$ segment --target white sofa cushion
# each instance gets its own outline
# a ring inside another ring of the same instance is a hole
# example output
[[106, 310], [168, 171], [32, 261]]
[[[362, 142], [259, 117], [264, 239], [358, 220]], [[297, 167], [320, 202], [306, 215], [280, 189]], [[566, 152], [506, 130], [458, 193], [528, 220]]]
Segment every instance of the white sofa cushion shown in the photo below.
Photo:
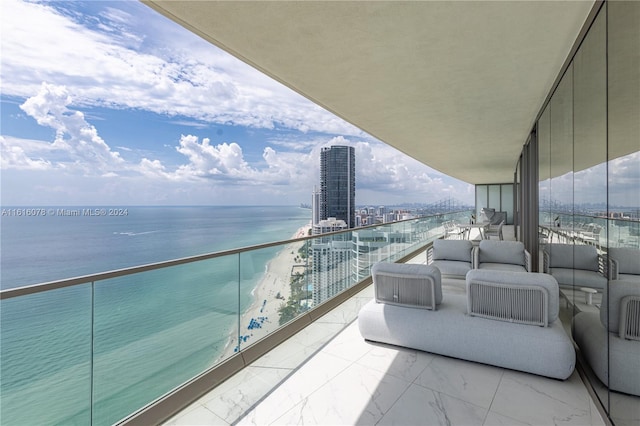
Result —
[[452, 240], [436, 239], [433, 243], [433, 260], [443, 260], [467, 262], [472, 263], [472, 250], [473, 246], [471, 242], [467, 240]]
[[482, 240], [479, 245], [478, 260], [479, 264], [486, 263], [519, 265], [524, 267], [525, 263], [525, 252], [524, 243], [517, 241]]
[[551, 268], [549, 271], [557, 281], [559, 285], [564, 286], [589, 287], [591, 288], [604, 289], [607, 283], [607, 279], [598, 272], [589, 270], [558, 268]]
[[545, 250], [549, 253], [549, 268], [577, 269], [595, 271], [599, 271], [599, 262], [597, 250], [595, 246], [587, 245], [561, 244], [548, 244]]

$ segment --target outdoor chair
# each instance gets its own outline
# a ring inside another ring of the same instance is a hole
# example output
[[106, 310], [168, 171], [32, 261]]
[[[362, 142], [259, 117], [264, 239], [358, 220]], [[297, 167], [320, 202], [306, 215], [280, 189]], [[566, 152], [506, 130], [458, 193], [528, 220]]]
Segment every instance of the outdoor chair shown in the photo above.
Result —
[[562, 244], [556, 243], [546, 245], [543, 254], [543, 272], [553, 275], [556, 279], [561, 287], [588, 287], [602, 290], [607, 285], [606, 270], [606, 264], [603, 257], [599, 255], [595, 246], [586, 245]]
[[451, 237], [453, 239], [462, 239], [464, 234], [464, 230], [459, 227], [454, 221], [448, 221], [443, 223], [445, 231], [444, 239], [448, 239]]
[[531, 258], [529, 253], [525, 248], [523, 242], [515, 241], [482, 240], [474, 252], [474, 269], [488, 269], [504, 271], [523, 272], [530, 272]]
[[600, 247], [600, 233], [603, 227], [595, 223], [591, 223], [586, 225], [578, 234], [578, 237], [587, 244], [591, 244]]
[[467, 240], [452, 240], [436, 239], [433, 243], [427, 250], [427, 264], [438, 268], [443, 276], [464, 278], [467, 272], [471, 270], [473, 265], [473, 258], [472, 254], [473, 248], [473, 244]]
[[503, 240], [503, 235], [502, 230], [505, 223], [504, 219], [497, 225], [488, 225], [488, 226], [484, 232], [485, 239], [489, 240], [492, 236], [496, 237], [500, 240]]
[[613, 281], [604, 292], [600, 312], [583, 311], [574, 316], [574, 330], [573, 337], [583, 356], [597, 377], [612, 390], [633, 395], [640, 396], [640, 287], [637, 282], [622, 280]]
[[640, 250], [632, 248], [609, 248], [608, 255], [608, 270], [610, 280], [626, 280], [635, 282], [640, 284]]

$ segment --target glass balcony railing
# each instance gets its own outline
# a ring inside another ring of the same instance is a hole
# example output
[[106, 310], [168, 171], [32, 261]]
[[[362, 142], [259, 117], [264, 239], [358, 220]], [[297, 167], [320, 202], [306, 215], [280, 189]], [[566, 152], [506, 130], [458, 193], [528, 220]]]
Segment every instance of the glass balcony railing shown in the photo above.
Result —
[[593, 244], [601, 248], [614, 247], [623, 247], [640, 248], [640, 221], [626, 218], [609, 218], [592, 215], [540, 212], [540, 226], [543, 233], [550, 233], [548, 238], [554, 242], [585, 244]]
[[[241, 352], [289, 322], [320, 305], [346, 289], [369, 277], [371, 266], [378, 261], [395, 261], [422, 248], [444, 233], [443, 221], [468, 222], [471, 212], [464, 211], [227, 251], [9, 290], [0, 291], [0, 339], [0, 409], [3, 425], [84, 424], [106, 425], [116, 423], [193, 378]], [[266, 259], [270, 259], [266, 271], [261, 267]]]

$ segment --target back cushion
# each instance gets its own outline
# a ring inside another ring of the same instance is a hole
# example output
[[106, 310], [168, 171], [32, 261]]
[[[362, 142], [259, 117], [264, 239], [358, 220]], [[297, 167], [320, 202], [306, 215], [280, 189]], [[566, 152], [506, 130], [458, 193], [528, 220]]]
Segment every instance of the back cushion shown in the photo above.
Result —
[[631, 248], [609, 248], [609, 257], [617, 261], [618, 263], [618, 272], [624, 274], [640, 275], [640, 250]]
[[554, 268], [578, 269], [594, 271], [599, 271], [597, 250], [595, 246], [587, 245], [559, 244], [549, 244], [546, 250], [550, 255], [550, 260], [549, 267]]
[[470, 262], [472, 261], [471, 256], [471, 251], [473, 246], [471, 242], [467, 240], [448, 240], [438, 239], [433, 241], [433, 260], [446, 260]]
[[501, 263], [519, 265], [525, 266], [524, 246], [523, 242], [515, 241], [482, 240], [479, 245], [479, 263]]

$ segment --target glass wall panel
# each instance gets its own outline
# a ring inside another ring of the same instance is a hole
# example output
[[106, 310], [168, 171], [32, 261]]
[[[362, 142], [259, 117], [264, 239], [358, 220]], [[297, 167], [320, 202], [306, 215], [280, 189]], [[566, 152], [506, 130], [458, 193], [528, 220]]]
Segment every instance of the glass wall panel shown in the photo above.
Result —
[[[549, 104], [550, 120], [550, 166], [551, 178], [549, 194], [550, 200], [550, 210], [557, 227], [572, 231], [573, 223], [573, 97], [572, 65], [570, 66], [561, 81]], [[560, 242], [568, 242], [567, 238], [561, 236]]]
[[476, 185], [476, 218], [480, 217], [481, 212], [483, 208], [488, 207], [488, 187], [485, 185]]
[[593, 244], [599, 247], [601, 243], [606, 243], [606, 228], [603, 220], [606, 216], [606, 205], [607, 201], [606, 190], [607, 182], [606, 167], [607, 149], [606, 136], [606, 16], [602, 12], [595, 21], [575, 57], [573, 68], [574, 90], [574, 211], [577, 221], [584, 224], [582, 229], [576, 229], [577, 237], [576, 242], [582, 244]]
[[489, 199], [488, 206], [496, 209], [496, 211], [501, 211], [501, 196], [500, 185], [488, 185], [488, 191]]
[[93, 424], [112, 424], [195, 376], [233, 353], [234, 347], [237, 343], [239, 310], [238, 259], [235, 255], [164, 268], [97, 282], [95, 286], [95, 298], [93, 381]]
[[0, 301], [0, 321], [2, 328], [0, 339], [0, 413], [2, 425], [91, 424], [91, 335], [92, 299], [91, 284], [84, 284], [71, 287], [48, 291]]
[[499, 223], [499, 218], [505, 217], [505, 224], [510, 225], [514, 223], [513, 218], [514, 187], [512, 183], [506, 184], [476, 185], [476, 215], [479, 220], [487, 220], [487, 218], [481, 214], [483, 208], [490, 208], [495, 210], [495, 212], [501, 212], [500, 216], [495, 216], [493, 220]]
[[[612, 1], [607, 3], [608, 105], [608, 155], [609, 241], [609, 256], [617, 262], [616, 276], [611, 275], [609, 284], [608, 313], [624, 308], [622, 302], [614, 297], [614, 291], [624, 296], [640, 296], [640, 277], [633, 274], [619, 274], [630, 266], [637, 265], [640, 254], [639, 232], [640, 188], [640, 2]], [[609, 314], [609, 355], [608, 359], [610, 400], [609, 409], [610, 416], [615, 424], [640, 424], [640, 341], [622, 339], [619, 326]], [[621, 257], [621, 249], [628, 250], [630, 262], [625, 263]]]
[[[540, 117], [537, 126], [538, 147], [539, 159], [539, 168], [538, 172], [539, 180], [538, 194], [539, 198], [539, 246], [541, 250], [544, 250], [546, 244], [552, 241], [553, 233], [553, 228], [556, 224], [552, 215], [550, 192], [551, 188], [550, 151], [550, 107], [547, 106]], [[538, 270], [543, 271], [542, 266]], [[542, 253], [539, 258], [542, 259]]]
[[[593, 388], [605, 407], [608, 406], [608, 389], [597, 381], [596, 374], [606, 374], [596, 354], [608, 353], [608, 345], [604, 328], [600, 320], [600, 308], [607, 281], [604, 275], [596, 272], [586, 273], [577, 267], [585, 261], [584, 249], [597, 251], [603, 266], [606, 262], [606, 248], [607, 185], [606, 162], [607, 155], [606, 106], [606, 14], [602, 11], [592, 25], [573, 61], [574, 103], [574, 234], [576, 274], [574, 297], [574, 337], [582, 355], [588, 365], [586, 369], [592, 383], [598, 383]], [[588, 291], [598, 291], [591, 295], [592, 304], [585, 297]], [[598, 269], [598, 263], [594, 263], [593, 268]]]
[[513, 224], [513, 203], [514, 197], [513, 184], [502, 184], [501, 187], [501, 210], [507, 213], [506, 224]]

